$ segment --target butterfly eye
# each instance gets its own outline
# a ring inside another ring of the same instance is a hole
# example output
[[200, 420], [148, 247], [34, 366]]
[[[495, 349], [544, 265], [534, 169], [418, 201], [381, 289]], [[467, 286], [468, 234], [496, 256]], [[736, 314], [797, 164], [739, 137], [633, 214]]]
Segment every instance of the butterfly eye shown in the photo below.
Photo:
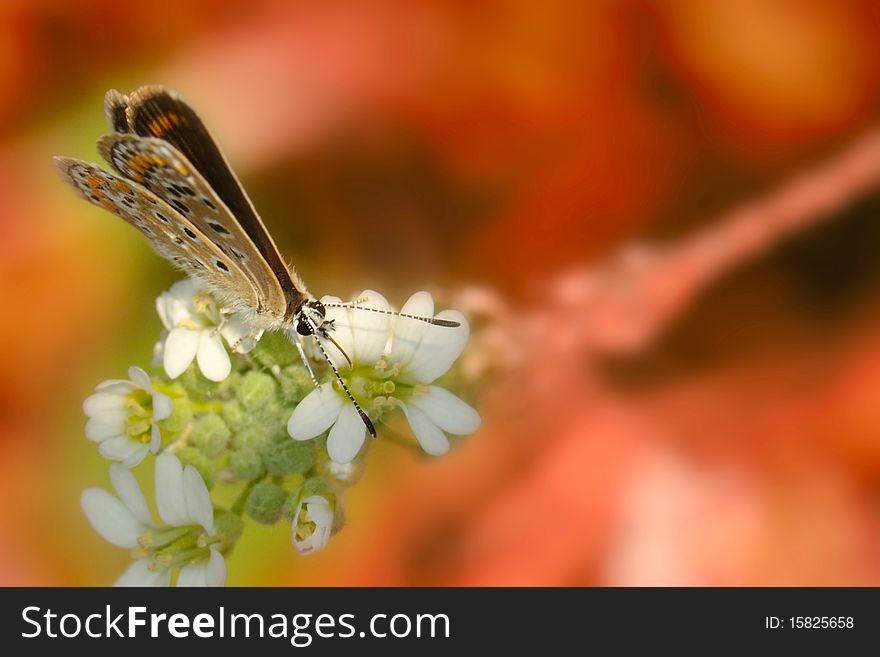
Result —
[[313, 334], [313, 330], [311, 325], [305, 318], [301, 318], [297, 321], [296, 328], [296, 332], [300, 335], [304, 336], [308, 336]]

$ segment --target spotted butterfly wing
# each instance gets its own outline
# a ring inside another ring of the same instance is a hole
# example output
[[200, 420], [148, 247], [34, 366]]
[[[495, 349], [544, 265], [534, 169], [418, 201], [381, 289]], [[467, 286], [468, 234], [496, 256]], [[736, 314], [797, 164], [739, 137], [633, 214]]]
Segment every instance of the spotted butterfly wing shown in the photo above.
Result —
[[[263, 265], [270, 271], [262, 272], [261, 279], [269, 275], [276, 281], [285, 299], [287, 319], [291, 317], [308, 295], [306, 288], [295, 272], [284, 263], [275, 244], [219, 148], [194, 110], [174, 92], [159, 86], [143, 86], [127, 97], [112, 89], [105, 97], [105, 111], [112, 128], [118, 132], [128, 132], [143, 138], [151, 138], [168, 142], [197, 172], [197, 177], [212, 194], [205, 194], [215, 206], [225, 208], [218, 221], [231, 233], [244, 233], [235, 235], [235, 243], [241, 246], [243, 236], [252, 244], [259, 257], [259, 263], [250, 263], [246, 269]], [[219, 245], [227, 247], [230, 236], [210, 230], [205, 233]], [[152, 190], [164, 198], [168, 188]], [[175, 171], [167, 171], [169, 179], [175, 177]], [[198, 224], [200, 215], [193, 221]], [[273, 306], [271, 313], [277, 312]]]
[[224, 291], [235, 285], [245, 304], [257, 304], [257, 293], [237, 263], [202, 235], [200, 229], [160, 198], [134, 181], [122, 178], [91, 164], [73, 158], [55, 157], [56, 166], [64, 179], [86, 200], [115, 214], [140, 231], [149, 241], [156, 252], [189, 275], [201, 280], [220, 296], [227, 297]]
[[256, 314], [255, 320], [266, 320], [269, 327], [282, 321], [288, 312], [288, 299], [281, 285], [261, 254], [224, 203], [189, 161], [170, 144], [161, 139], [142, 137], [131, 134], [114, 133], [99, 139], [98, 148], [105, 160], [123, 177], [143, 186], [175, 209], [198, 229], [198, 239], [207, 239], [217, 249], [236, 262], [256, 292], [257, 303], [247, 310]]
[[[371, 435], [376, 436], [375, 426], [349, 390], [320, 341], [326, 339], [342, 350], [330, 334], [334, 327], [332, 320], [325, 320], [325, 307], [309, 294], [299, 277], [283, 263], [275, 245], [231, 169], [195, 112], [174, 93], [160, 87], [142, 87], [128, 97], [112, 89], [105, 97], [105, 111], [114, 133], [99, 140], [99, 149], [107, 162], [121, 175], [117, 176], [90, 164], [69, 158], [55, 158], [61, 174], [85, 199], [108, 210], [135, 226], [147, 237], [154, 249], [193, 277], [200, 279], [233, 309], [247, 313], [258, 327], [272, 329], [294, 327], [299, 336], [311, 335]], [[305, 352], [299, 349], [305, 363], [311, 373]]]

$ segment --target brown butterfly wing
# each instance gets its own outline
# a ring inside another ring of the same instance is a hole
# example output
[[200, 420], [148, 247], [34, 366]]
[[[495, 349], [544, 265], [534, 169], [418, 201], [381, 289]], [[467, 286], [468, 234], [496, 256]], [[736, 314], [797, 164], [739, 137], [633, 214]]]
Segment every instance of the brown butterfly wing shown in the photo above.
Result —
[[[152, 137], [166, 141], [190, 162], [240, 225], [277, 279], [290, 307], [299, 307], [308, 292], [300, 279], [283, 261], [275, 244], [222, 153], [196, 112], [176, 93], [160, 86], [144, 86], [127, 96], [111, 90], [105, 99], [105, 108], [114, 130], [131, 132], [142, 137]], [[124, 106], [124, 120], [120, 118], [120, 110]]]
[[124, 177], [141, 185], [163, 200], [191, 222], [218, 249], [236, 262], [258, 292], [258, 305], [253, 308], [256, 313], [280, 323], [288, 312], [288, 300], [278, 279], [238, 221], [191, 163], [170, 144], [161, 139], [140, 137], [132, 134], [113, 133], [102, 138], [98, 143], [99, 151], [111, 166]]
[[110, 126], [113, 131], [122, 133], [131, 132], [130, 127], [128, 123], [127, 114], [129, 102], [129, 97], [123, 94], [114, 89], [110, 89], [105, 95], [104, 102], [105, 115]]
[[[119, 177], [96, 166], [73, 158], [55, 157], [55, 164], [63, 179], [69, 184], [86, 200], [115, 214], [140, 231], [148, 240], [156, 252], [187, 274], [199, 280], [224, 301], [229, 301], [238, 311], [256, 307], [258, 294], [237, 263], [205, 237], [199, 228], [160, 198], [136, 182]], [[234, 289], [235, 295], [229, 293]]]

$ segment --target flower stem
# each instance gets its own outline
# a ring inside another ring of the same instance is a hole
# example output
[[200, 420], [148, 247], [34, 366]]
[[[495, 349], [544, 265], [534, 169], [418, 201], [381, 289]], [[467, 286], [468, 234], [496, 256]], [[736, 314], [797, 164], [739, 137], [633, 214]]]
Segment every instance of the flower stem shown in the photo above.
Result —
[[223, 409], [223, 404], [218, 401], [191, 401], [192, 410], [196, 413], [220, 413]]
[[233, 504], [230, 510], [233, 513], [237, 515], [242, 515], [246, 503], [249, 495], [254, 486], [264, 478], [260, 479], [254, 479], [249, 481], [244, 488], [239, 496]]

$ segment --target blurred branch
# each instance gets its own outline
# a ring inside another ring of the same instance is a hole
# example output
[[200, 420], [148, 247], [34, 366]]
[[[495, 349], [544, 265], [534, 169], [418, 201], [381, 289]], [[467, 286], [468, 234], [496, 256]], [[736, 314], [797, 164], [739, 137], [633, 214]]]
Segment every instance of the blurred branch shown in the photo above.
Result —
[[[481, 361], [498, 359], [510, 366], [528, 359], [538, 340], [546, 348], [552, 345], [560, 356], [581, 353], [631, 353], [643, 349], [714, 280], [750, 258], [755, 257], [790, 235], [818, 222], [833, 218], [844, 206], [880, 183], [880, 129], [861, 137], [840, 154], [799, 175], [762, 197], [734, 209], [707, 223], [707, 227], [666, 245], [630, 244], [597, 265], [585, 266], [564, 274], [548, 285], [540, 307], [526, 316], [510, 312], [486, 290], [466, 290], [460, 296], [461, 306], [488, 317], [497, 330], [487, 329], [486, 346], [496, 357], [479, 356]], [[474, 364], [475, 371], [487, 363]]]
[[788, 236], [818, 222], [835, 217], [843, 207], [880, 183], [880, 133], [880, 129], [864, 136], [839, 155], [796, 177], [762, 198], [738, 207], [708, 223], [708, 227], [666, 246], [638, 245], [627, 247], [604, 265], [567, 275], [555, 287], [555, 301], [590, 314], [589, 347], [598, 351], [629, 352], [643, 348], [709, 284], [742, 262], [757, 256]]

